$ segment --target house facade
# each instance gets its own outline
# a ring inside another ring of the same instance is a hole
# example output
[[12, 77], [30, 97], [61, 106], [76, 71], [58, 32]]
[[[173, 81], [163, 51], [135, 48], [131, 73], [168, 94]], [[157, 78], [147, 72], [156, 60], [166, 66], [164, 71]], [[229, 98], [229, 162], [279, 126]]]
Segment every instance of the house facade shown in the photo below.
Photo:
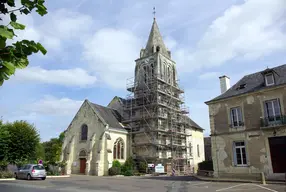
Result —
[[225, 76], [220, 77], [221, 87], [222, 94], [206, 103], [209, 107], [209, 112], [211, 132], [212, 157], [214, 169], [214, 176], [218, 177], [255, 178], [259, 178], [262, 171], [267, 177], [272, 175], [286, 173], [286, 118], [285, 114], [286, 110], [286, 64], [273, 68], [245, 76], [230, 88], [229, 78]]

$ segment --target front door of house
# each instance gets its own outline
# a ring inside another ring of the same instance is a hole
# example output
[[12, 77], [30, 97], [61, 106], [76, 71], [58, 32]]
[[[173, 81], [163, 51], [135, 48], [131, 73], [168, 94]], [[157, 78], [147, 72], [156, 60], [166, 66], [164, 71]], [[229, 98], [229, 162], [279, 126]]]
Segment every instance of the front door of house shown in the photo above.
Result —
[[81, 158], [80, 161], [80, 172], [81, 174], [85, 174], [86, 166], [86, 159], [85, 158]]
[[282, 136], [284, 137], [273, 137], [269, 138], [269, 145], [270, 149], [272, 166], [273, 170], [273, 173], [285, 173], [286, 171], [286, 136]]

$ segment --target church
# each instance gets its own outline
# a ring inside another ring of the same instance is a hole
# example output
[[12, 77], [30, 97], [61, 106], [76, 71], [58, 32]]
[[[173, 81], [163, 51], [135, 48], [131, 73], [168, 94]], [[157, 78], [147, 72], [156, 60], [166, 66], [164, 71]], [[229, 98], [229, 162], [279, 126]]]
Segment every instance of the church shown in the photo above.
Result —
[[136, 64], [135, 69], [135, 78], [131, 79], [127, 85], [127, 89], [128, 93], [126, 98], [115, 96], [107, 106], [103, 106], [93, 103], [89, 100], [85, 100], [65, 132], [65, 137], [62, 149], [61, 160], [66, 162], [65, 170], [66, 174], [81, 174], [101, 176], [108, 175], [108, 169], [111, 167], [114, 160], [124, 163], [127, 158], [131, 156], [135, 159], [143, 160], [149, 164], [157, 165], [162, 164], [165, 168], [165, 172], [168, 172], [168, 166], [180, 173], [192, 172], [196, 172], [198, 168], [198, 163], [204, 161], [204, 144], [203, 129], [188, 116], [189, 110], [184, 101], [184, 90], [179, 86], [175, 60], [172, 60], [171, 53], [167, 48], [164, 43], [155, 18], [154, 19], [145, 49], [140, 50], [139, 58], [135, 60]]

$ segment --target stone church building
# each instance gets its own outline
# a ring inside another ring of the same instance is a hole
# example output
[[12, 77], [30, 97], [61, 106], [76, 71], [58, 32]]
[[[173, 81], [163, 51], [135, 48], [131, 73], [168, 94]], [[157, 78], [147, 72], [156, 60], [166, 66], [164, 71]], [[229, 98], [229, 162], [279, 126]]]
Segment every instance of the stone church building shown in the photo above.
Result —
[[115, 96], [107, 107], [93, 103], [86, 99], [65, 132], [65, 138], [62, 149], [61, 160], [66, 161], [67, 164], [65, 168], [66, 174], [81, 174], [102, 176], [108, 174], [108, 170], [112, 165], [113, 160], [119, 160], [122, 164], [130, 156], [139, 158], [143, 158], [146, 162], [156, 164], [160, 163], [165, 164], [172, 159], [176, 159], [176, 169], [185, 171], [186, 167], [192, 168], [192, 171], [196, 172], [198, 163], [204, 160], [204, 146], [203, 129], [186, 115], [188, 111], [180, 105], [185, 102], [181, 99], [180, 94], [185, 92], [179, 88], [177, 81], [177, 75], [175, 62], [171, 60], [171, 53], [165, 46], [161, 36], [155, 18], [154, 20], [146, 47], [140, 51], [140, 58], [136, 60], [135, 75], [134, 83], [126, 89], [131, 92], [132, 96], [129, 95], [126, 99]]

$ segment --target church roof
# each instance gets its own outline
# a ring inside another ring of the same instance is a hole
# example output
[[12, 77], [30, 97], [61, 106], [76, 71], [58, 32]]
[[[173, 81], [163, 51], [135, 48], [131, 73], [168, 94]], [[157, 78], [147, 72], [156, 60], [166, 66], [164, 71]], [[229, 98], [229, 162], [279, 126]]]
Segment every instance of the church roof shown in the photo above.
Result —
[[201, 127], [194, 121], [189, 117], [187, 119], [188, 123], [192, 126], [191, 127], [202, 130], [205, 130]]
[[122, 128], [121, 122], [122, 118], [120, 114], [119, 114], [117, 110], [107, 107], [106, 107], [96, 104], [90, 102], [90, 103], [93, 108], [106, 122], [111, 128]]
[[144, 52], [144, 56], [148, 56], [153, 54], [154, 53], [154, 49], [156, 50], [158, 46], [159, 48], [161, 53], [167, 56], [169, 55], [168, 52], [168, 50], [165, 45], [163, 41], [163, 39], [160, 33], [159, 28], [157, 24], [155, 17], [154, 19], [151, 30], [149, 36]]

